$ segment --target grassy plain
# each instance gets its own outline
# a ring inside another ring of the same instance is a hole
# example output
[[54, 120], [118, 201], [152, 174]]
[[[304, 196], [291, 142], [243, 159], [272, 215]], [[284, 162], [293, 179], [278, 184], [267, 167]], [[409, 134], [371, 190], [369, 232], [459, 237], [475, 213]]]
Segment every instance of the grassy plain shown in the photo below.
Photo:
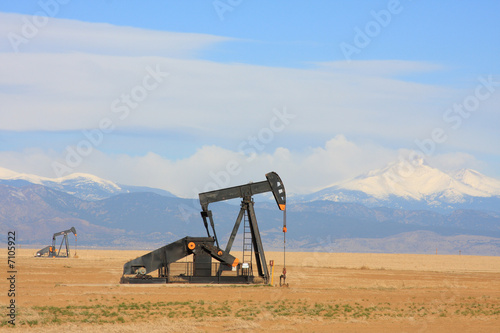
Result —
[[[254, 332], [268, 331], [321, 332], [457, 332], [498, 332], [500, 328], [500, 257], [390, 254], [301, 253], [288, 252], [286, 258], [289, 287], [253, 285], [119, 285], [123, 263], [145, 253], [144, 251], [78, 250], [78, 258], [33, 258], [35, 250], [23, 249], [16, 252], [16, 330], [35, 332], [77, 332], [98, 330], [102, 332]], [[3, 277], [0, 289], [0, 303], [3, 310], [0, 331], [10, 331], [11, 326], [6, 322], [8, 281]], [[283, 260], [283, 253], [266, 252], [267, 259], [275, 259], [274, 285], [279, 281]], [[4, 263], [3, 275], [7, 274], [7, 255], [4, 250], [0, 257]]]

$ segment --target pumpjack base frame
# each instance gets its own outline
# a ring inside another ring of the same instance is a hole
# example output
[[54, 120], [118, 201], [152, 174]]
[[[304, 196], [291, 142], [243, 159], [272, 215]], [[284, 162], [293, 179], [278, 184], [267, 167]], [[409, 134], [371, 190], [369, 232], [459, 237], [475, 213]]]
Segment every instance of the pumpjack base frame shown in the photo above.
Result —
[[125, 284], [250, 284], [263, 283], [256, 281], [262, 279], [255, 279], [254, 276], [236, 276], [238, 277], [231, 276], [209, 277], [183, 276], [167, 277], [143, 277], [139, 278], [133, 277], [123, 277], [120, 283]]
[[43, 256], [34, 255], [35, 258], [43, 258], [47, 259], [48, 257], [48, 259], [55, 258], [71, 258], [70, 256], [60, 255], [49, 256], [45, 256], [41, 255]]
[[[266, 283], [266, 279], [253, 275], [251, 263], [243, 264], [229, 254], [214, 246], [215, 239], [211, 237], [193, 237], [187, 236], [179, 240], [169, 244], [128, 262], [124, 266], [123, 274], [120, 281], [121, 284], [159, 284], [182, 283], [205, 284], [261, 284]], [[182, 258], [193, 254], [193, 261], [179, 262]], [[156, 269], [158, 275], [152, 277]], [[212, 262], [215, 258], [220, 262]]]

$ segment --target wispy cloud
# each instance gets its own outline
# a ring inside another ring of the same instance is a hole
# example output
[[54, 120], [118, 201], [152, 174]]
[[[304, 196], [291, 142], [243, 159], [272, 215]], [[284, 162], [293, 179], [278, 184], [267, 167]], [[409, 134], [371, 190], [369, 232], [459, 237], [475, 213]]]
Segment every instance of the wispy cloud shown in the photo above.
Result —
[[444, 98], [452, 93], [447, 89], [379, 76], [363, 75], [357, 72], [350, 74], [318, 69], [304, 70], [237, 64], [223, 64], [193, 59], [189, 60], [160, 57], [128, 57], [77, 53], [39, 54], [8, 54], [0, 54], [0, 61], [11, 64], [0, 69], [1, 98], [4, 110], [11, 110], [0, 114], [0, 128], [6, 130], [74, 130], [96, 127], [100, 118], [111, 113], [112, 102], [127, 92], [143, 78], [147, 66], [158, 67], [170, 74], [168, 81], [150, 95], [135, 113], [119, 125], [123, 127], [194, 129], [208, 135], [222, 136], [227, 139], [238, 139], [241, 134], [259, 127], [274, 107], [287, 105], [303, 119], [289, 128], [288, 133], [359, 133], [412, 138], [421, 130], [425, 130], [427, 116], [438, 110], [430, 103], [440, 96]]
[[427, 62], [423, 62], [399, 60], [374, 60], [368, 61], [364, 60], [362, 61], [343, 61], [325, 62], [315, 63], [319, 66], [340, 73], [354, 74], [366, 76], [382, 76], [387, 77], [400, 76], [415, 73], [421, 73], [441, 71], [447, 68], [441, 64], [436, 64]]
[[[27, 41], [18, 43], [18, 51], [23, 53], [27, 52], [44, 53], [89, 53], [105, 55], [130, 56], [140, 56], [144, 55], [170, 57], [193, 57], [201, 50], [214, 44], [235, 40], [234, 38], [194, 33], [185, 33], [149, 30], [133, 27], [125, 27], [102, 23], [93, 23], [52, 17], [42, 26], [38, 27], [33, 21], [34, 16], [5, 13], [0, 13], [0, 35], [5, 37], [0, 40], [0, 52], [15, 52], [12, 42], [17, 36]], [[26, 26], [32, 23], [36, 32], [25, 35], [29, 30]]]

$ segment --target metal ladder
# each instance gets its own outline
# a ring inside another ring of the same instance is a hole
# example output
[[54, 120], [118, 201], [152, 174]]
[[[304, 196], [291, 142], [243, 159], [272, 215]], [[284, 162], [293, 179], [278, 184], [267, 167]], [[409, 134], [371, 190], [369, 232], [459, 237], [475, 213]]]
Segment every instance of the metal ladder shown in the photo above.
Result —
[[247, 275], [253, 275], [252, 268], [253, 243], [251, 229], [248, 218], [247, 212], [246, 210], [244, 214], [243, 237], [243, 256], [242, 254], [243, 263], [248, 263], [249, 265], [248, 271], [244, 270], [244, 274]]

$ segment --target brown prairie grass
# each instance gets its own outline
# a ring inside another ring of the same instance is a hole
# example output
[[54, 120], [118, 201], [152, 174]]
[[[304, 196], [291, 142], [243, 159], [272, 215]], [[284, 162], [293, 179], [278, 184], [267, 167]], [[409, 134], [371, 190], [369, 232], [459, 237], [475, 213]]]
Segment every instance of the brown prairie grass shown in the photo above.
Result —
[[[500, 317], [500, 257], [323, 253], [287, 253], [287, 264], [289, 288], [267, 286], [189, 285], [119, 285], [123, 263], [147, 251], [103, 251], [78, 249], [79, 258], [55, 259], [34, 258], [31, 250], [24, 249], [17, 252], [16, 264], [19, 271], [17, 283], [19, 294], [16, 300], [18, 314], [16, 328], [33, 332], [82, 332], [98, 330], [104, 332], [198, 332], [286, 330], [328, 332], [333, 330], [372, 332], [401, 331], [463, 331], [496, 331]], [[266, 252], [267, 259], [275, 259], [274, 284], [279, 283], [281, 253]], [[4, 316], [0, 321], [0, 332], [9, 327]], [[4, 306], [8, 300], [5, 293], [0, 298], [0, 306]], [[0, 260], [6, 260], [5, 253], [0, 253]]]

